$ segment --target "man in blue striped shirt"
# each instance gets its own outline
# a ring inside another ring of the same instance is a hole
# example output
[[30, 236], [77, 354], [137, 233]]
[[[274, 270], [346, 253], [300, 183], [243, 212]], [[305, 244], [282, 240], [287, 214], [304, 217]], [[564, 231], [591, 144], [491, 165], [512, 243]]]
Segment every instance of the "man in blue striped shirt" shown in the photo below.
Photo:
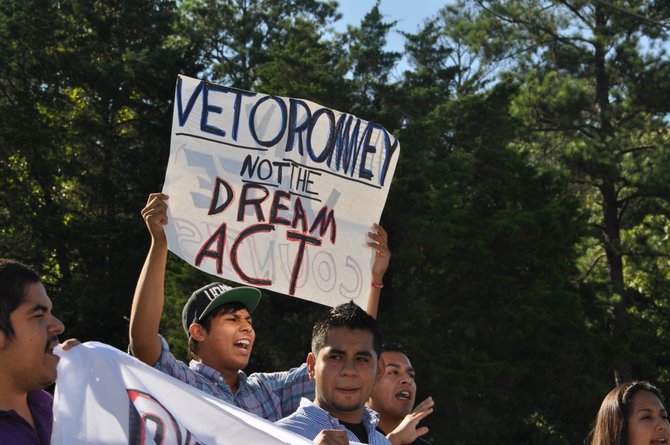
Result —
[[332, 308], [328, 314], [314, 325], [312, 339], [312, 350], [307, 357], [307, 366], [310, 379], [315, 383], [316, 391], [314, 402], [303, 397], [297, 412], [277, 422], [279, 426], [321, 444], [335, 445], [357, 442], [379, 445], [390, 445], [388, 439], [375, 429], [380, 419], [377, 413], [366, 407], [366, 403], [376, 382], [384, 368], [380, 363], [381, 345], [381, 334], [376, 320], [352, 302]]

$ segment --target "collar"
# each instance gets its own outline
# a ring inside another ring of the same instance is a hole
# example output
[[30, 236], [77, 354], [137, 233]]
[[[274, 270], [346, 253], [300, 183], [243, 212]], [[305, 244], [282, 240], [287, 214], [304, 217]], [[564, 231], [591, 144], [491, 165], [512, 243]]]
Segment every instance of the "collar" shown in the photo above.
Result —
[[[314, 404], [313, 401], [303, 397], [300, 402], [300, 408], [308, 412], [318, 411], [323, 416], [327, 418], [333, 427], [341, 426], [341, 421], [320, 407]], [[366, 406], [365, 405], [361, 424], [362, 423], [368, 431], [375, 430], [380, 420], [379, 414], [375, 411]]]
[[41, 390], [32, 391], [28, 392], [27, 396], [28, 404], [34, 407], [38, 407], [41, 409], [50, 408], [53, 404], [53, 396], [45, 390]]
[[[52, 410], [53, 402], [53, 396], [45, 390], [39, 389], [40, 390], [29, 391], [27, 394], [27, 403], [31, 410], [32, 411], [45, 412], [49, 412]], [[6, 415], [15, 412], [14, 408], [7, 410], [0, 410], [0, 414], [4, 414]]]
[[[211, 383], [219, 386], [223, 384], [230, 389], [223, 375], [218, 371], [196, 360], [191, 360], [189, 364], [190, 369], [199, 374], [211, 382]], [[242, 370], [238, 370], [238, 387], [237, 394], [246, 386], [247, 376]]]

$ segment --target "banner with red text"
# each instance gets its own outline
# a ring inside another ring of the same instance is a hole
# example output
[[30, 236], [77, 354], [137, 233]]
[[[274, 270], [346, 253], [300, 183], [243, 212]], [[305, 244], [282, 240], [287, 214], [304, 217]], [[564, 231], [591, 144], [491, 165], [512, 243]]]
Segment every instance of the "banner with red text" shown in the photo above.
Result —
[[58, 377], [54, 401], [54, 423], [51, 445], [147, 445], [151, 444], [174, 445], [283, 445], [311, 445], [311, 441], [283, 429], [264, 419], [221, 401], [169, 376], [110, 346], [95, 342], [88, 342], [66, 351], [57, 351], [61, 358], [58, 367]]
[[380, 125], [304, 100], [250, 92], [179, 75], [176, 87], [170, 155], [163, 191], [169, 195], [169, 221], [166, 230], [170, 250], [189, 263], [208, 273], [243, 284], [263, 288], [332, 306], [352, 300], [366, 308], [374, 253], [367, 245], [367, 233], [380, 218], [388, 193], [400, 150], [399, 141]]

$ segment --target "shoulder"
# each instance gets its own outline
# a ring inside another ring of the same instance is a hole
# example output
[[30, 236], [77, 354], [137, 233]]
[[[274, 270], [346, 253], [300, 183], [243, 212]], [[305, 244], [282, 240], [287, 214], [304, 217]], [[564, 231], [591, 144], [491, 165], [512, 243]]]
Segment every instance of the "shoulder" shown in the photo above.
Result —
[[308, 429], [307, 426], [309, 422], [309, 416], [305, 412], [300, 409], [296, 412], [275, 422], [276, 425], [293, 432], [299, 433], [303, 433]]
[[266, 372], [257, 372], [253, 373], [248, 376], [249, 379], [261, 381], [265, 382], [284, 381], [288, 381], [296, 378], [300, 378], [307, 375], [307, 366], [305, 362], [299, 367], [292, 368], [286, 371]]
[[318, 435], [321, 430], [328, 428], [328, 427], [321, 418], [317, 417], [316, 418], [304, 412], [300, 412], [298, 411], [274, 423], [278, 426], [288, 431], [295, 433], [308, 439], [313, 440]]
[[299, 408], [292, 414], [276, 422], [277, 425], [284, 427], [290, 427], [297, 428], [313, 426], [318, 424], [322, 424], [326, 421], [328, 416], [323, 414], [326, 412], [319, 408], [306, 398], [301, 399]]
[[310, 380], [305, 363], [302, 366], [285, 371], [266, 373], [254, 373], [249, 375], [246, 380], [247, 384], [253, 387], [258, 387], [275, 394], [280, 397], [290, 397], [295, 402], [289, 412], [294, 411], [301, 397], [313, 398], [314, 385]]
[[310, 417], [314, 417], [314, 406], [311, 401], [304, 398], [300, 400], [300, 404], [298, 408], [291, 414], [281, 419], [275, 423], [279, 425], [286, 424], [293, 424], [301, 422]]
[[161, 343], [161, 352], [159, 358], [153, 366], [154, 368], [170, 373], [170, 371], [176, 368], [190, 368], [185, 363], [177, 359], [171, 352], [167, 340], [163, 336], [159, 334], [159, 338]]

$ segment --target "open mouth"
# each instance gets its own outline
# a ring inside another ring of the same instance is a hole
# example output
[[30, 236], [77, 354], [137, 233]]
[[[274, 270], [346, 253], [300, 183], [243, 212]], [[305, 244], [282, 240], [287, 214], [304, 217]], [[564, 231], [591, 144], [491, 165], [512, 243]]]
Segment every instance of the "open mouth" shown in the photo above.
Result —
[[401, 391], [397, 393], [396, 393], [395, 397], [400, 400], [406, 401], [410, 401], [411, 399], [411, 395], [409, 391]]
[[240, 339], [235, 342], [234, 345], [235, 346], [244, 350], [249, 350], [251, 347], [251, 341], [248, 339]]
[[665, 444], [667, 443], [665, 438], [658, 438], [660, 439], [655, 439], [651, 441], [651, 445], [658, 445]]
[[45, 348], [45, 353], [52, 355], [54, 355], [53, 352], [54, 350], [59, 344], [58, 338], [53, 337], [49, 339]]

